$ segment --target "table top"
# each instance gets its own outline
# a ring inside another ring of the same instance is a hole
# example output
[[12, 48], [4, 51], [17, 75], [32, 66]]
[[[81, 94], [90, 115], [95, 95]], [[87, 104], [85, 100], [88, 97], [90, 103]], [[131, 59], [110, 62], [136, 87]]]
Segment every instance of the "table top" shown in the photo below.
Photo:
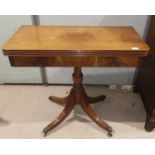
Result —
[[6, 55], [56, 55], [61, 54], [59, 55], [66, 54], [66, 55], [77, 54], [81, 55], [84, 54], [95, 54], [99, 55], [114, 54], [128, 54], [147, 55], [149, 48], [148, 46], [138, 34], [132, 27], [124, 27], [117, 26], [113, 27], [93, 26], [36, 26], [24, 25], [19, 28], [15, 33], [6, 43], [3, 47], [3, 53]]

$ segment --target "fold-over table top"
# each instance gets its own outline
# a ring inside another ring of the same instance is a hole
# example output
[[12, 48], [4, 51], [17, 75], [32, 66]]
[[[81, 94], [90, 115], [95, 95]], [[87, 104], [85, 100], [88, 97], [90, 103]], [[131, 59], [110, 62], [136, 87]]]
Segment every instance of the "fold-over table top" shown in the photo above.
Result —
[[132, 27], [122, 27], [114, 26], [116, 27], [90, 26], [36, 26], [24, 25], [19, 28], [15, 33], [6, 43], [3, 47], [3, 53], [6, 55], [45, 55], [43, 56], [50, 55], [84, 55], [110, 55], [120, 54], [124, 55], [129, 54], [142, 55], [147, 55], [149, 48], [148, 46], [138, 34]]

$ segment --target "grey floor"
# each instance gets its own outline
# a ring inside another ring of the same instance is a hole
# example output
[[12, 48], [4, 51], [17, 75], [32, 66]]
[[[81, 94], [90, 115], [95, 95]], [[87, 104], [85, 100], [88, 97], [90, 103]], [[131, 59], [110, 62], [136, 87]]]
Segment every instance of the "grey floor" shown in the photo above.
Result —
[[[67, 95], [71, 87], [69, 86], [5, 86], [0, 86], [0, 138], [44, 138], [42, 134], [42, 129], [60, 113], [63, 108], [64, 107], [49, 101], [48, 98], [51, 95], [59, 96], [63, 96]], [[155, 138], [155, 130], [149, 133], [144, 130], [144, 125], [146, 113], [145, 112], [140, 96], [131, 92], [120, 90], [122, 89], [111, 90], [104, 86], [85, 86], [86, 90], [90, 96], [94, 96], [104, 94], [107, 96], [106, 100], [98, 103], [92, 106], [99, 116], [108, 122], [108, 124], [112, 126], [113, 130], [114, 130], [112, 138]], [[106, 132], [90, 120], [78, 105], [75, 109], [64, 122], [48, 134], [46, 138], [94, 138], [98, 138], [100, 139], [105, 138], [109, 138]]]

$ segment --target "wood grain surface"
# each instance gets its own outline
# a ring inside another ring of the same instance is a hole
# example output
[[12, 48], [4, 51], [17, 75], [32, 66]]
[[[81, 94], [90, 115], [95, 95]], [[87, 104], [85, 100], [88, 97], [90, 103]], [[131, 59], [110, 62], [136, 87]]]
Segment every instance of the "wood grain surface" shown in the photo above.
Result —
[[87, 56], [82, 57], [72, 56], [53, 56], [47, 57], [23, 56], [9, 56], [9, 61], [10, 59], [11, 66], [16, 66], [16, 67], [20, 66], [25, 67], [63, 67], [72, 67], [76, 66], [83, 67], [138, 67], [140, 64], [141, 60], [142, 59], [137, 56], [102, 56], [104, 57], [99, 56], [85, 57]]
[[3, 51], [5, 55], [36, 55], [34, 56], [41, 55], [43, 56], [48, 55], [75, 55], [73, 54], [81, 55], [86, 54], [90, 55], [94, 55], [123, 54], [128, 54], [147, 55], [149, 48], [147, 45], [134, 29], [131, 27], [113, 27], [91, 26], [21, 26], [17, 31], [8, 41], [3, 47]]

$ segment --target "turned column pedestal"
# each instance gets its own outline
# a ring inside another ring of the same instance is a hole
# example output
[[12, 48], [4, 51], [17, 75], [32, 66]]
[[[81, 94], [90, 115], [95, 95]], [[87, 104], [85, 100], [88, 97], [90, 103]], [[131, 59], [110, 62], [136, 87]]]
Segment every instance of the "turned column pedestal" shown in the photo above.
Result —
[[68, 96], [63, 98], [56, 97], [52, 96], [49, 97], [50, 100], [55, 102], [58, 104], [65, 104], [64, 110], [62, 111], [58, 117], [43, 129], [43, 132], [46, 137], [47, 132], [48, 132], [60, 124], [71, 112], [75, 106], [76, 104], [80, 104], [83, 109], [90, 118], [97, 124], [102, 128], [108, 131], [108, 135], [111, 136], [112, 136], [112, 128], [104, 121], [99, 117], [97, 115], [91, 107], [90, 104], [92, 104], [105, 99], [105, 95], [103, 95], [96, 97], [89, 97], [86, 93], [84, 88], [82, 84], [83, 76], [82, 72], [81, 71], [81, 67], [74, 67], [74, 73], [72, 74], [73, 78], [73, 86]]

